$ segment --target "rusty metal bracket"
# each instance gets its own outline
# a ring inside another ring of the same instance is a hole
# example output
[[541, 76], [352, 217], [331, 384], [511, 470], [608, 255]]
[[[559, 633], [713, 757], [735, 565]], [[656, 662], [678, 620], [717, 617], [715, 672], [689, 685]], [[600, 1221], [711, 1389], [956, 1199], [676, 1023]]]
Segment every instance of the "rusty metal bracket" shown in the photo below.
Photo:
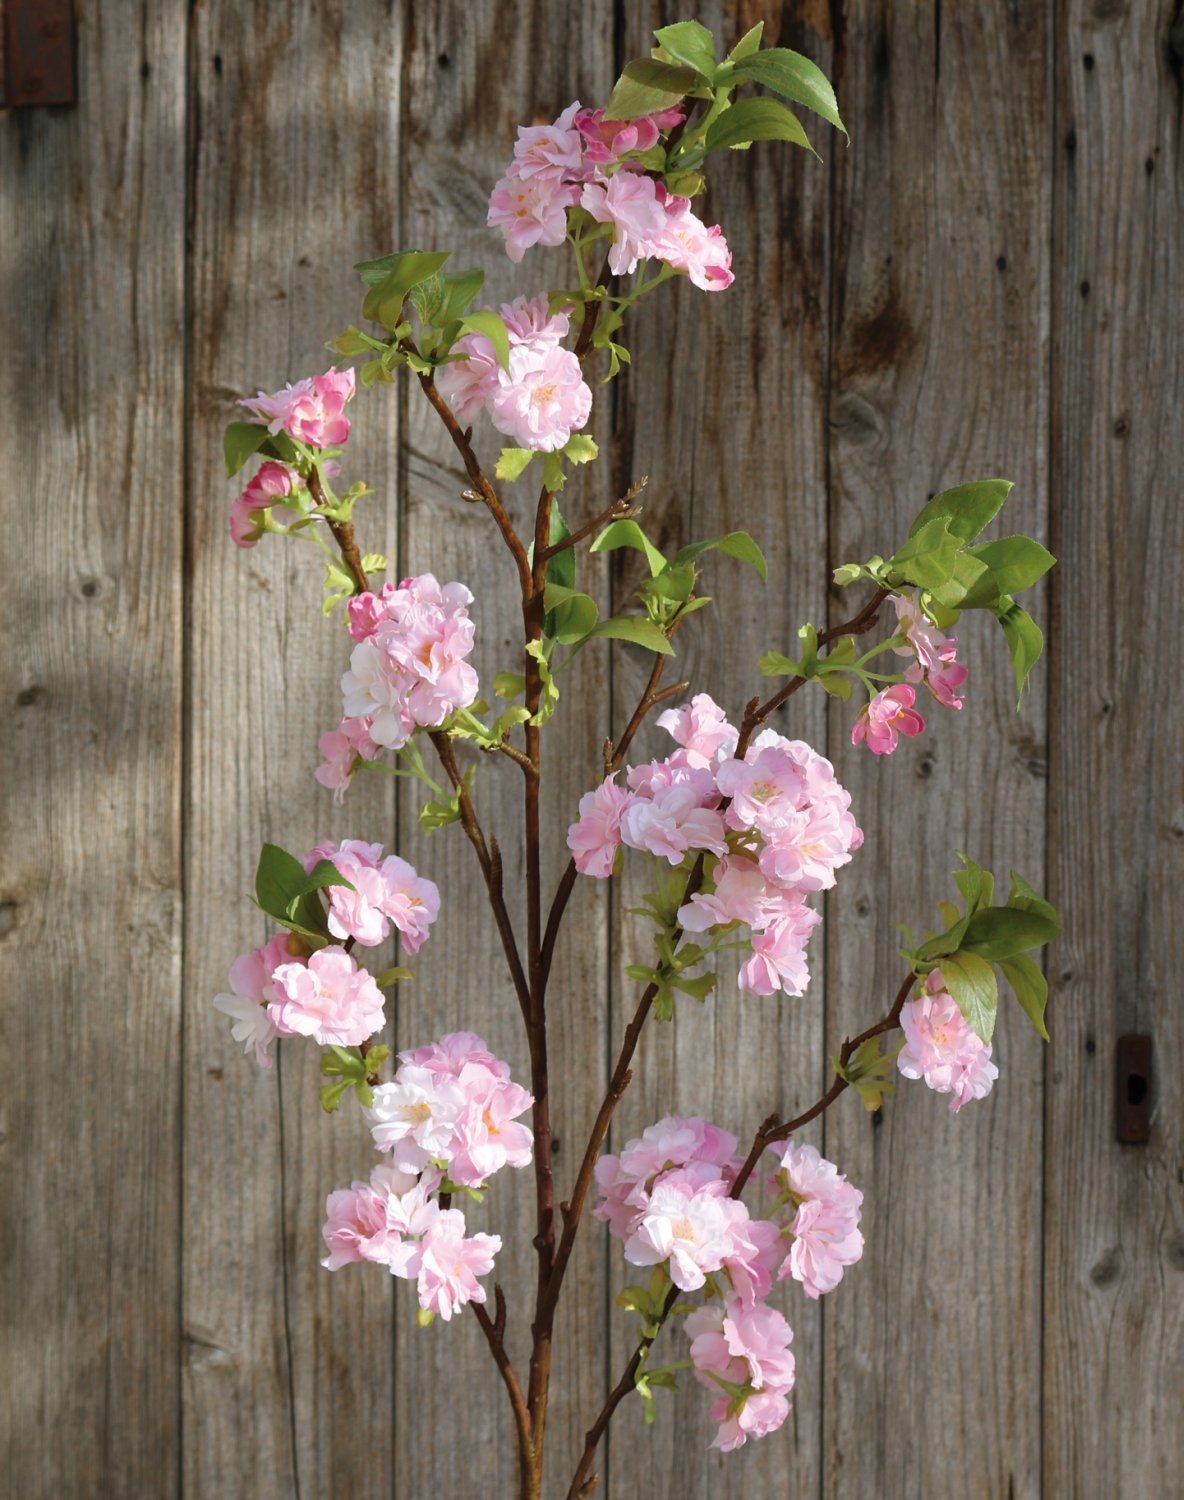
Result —
[[75, 103], [75, 28], [72, 0], [0, 0], [0, 36], [2, 40], [2, 65], [0, 69], [0, 107], [9, 108], [71, 104]]
[[1118, 1038], [1116, 1050], [1116, 1139], [1121, 1144], [1145, 1144], [1149, 1140], [1153, 1099], [1152, 1092], [1152, 1044], [1150, 1036], [1129, 1034]]

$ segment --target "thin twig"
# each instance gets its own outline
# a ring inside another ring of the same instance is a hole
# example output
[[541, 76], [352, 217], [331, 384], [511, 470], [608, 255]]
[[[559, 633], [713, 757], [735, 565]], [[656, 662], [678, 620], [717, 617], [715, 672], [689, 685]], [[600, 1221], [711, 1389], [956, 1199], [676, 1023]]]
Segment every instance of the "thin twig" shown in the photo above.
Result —
[[[339, 521], [325, 517], [346, 566], [350, 571], [360, 592], [367, 592], [370, 587], [363, 567], [361, 554], [355, 542], [353, 523]], [[330, 505], [319, 471], [313, 465], [308, 482], [310, 491], [318, 506], [324, 509]]]

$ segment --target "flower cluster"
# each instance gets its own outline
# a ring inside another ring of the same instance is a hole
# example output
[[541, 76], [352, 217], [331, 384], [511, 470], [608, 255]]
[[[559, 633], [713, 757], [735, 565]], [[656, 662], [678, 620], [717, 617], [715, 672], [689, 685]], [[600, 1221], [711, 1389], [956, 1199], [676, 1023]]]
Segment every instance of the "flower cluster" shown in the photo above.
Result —
[[374, 1089], [372, 1106], [366, 1111], [377, 1150], [391, 1153], [399, 1170], [417, 1172], [432, 1163], [447, 1170], [449, 1181], [461, 1187], [477, 1189], [502, 1167], [525, 1167], [532, 1158], [531, 1129], [516, 1121], [533, 1103], [532, 1095], [509, 1079], [509, 1066], [489, 1053], [481, 1039], [470, 1032], [448, 1034], [435, 1044], [399, 1054], [401, 1064], [392, 1080]]
[[333, 935], [343, 940], [351, 938], [362, 946], [377, 946], [387, 939], [392, 924], [401, 935], [403, 947], [412, 955], [419, 950], [439, 912], [439, 891], [435, 883], [418, 875], [412, 865], [397, 856], [384, 856], [382, 845], [347, 839], [338, 846], [328, 841], [314, 847], [303, 862], [310, 873], [319, 861], [327, 858], [350, 885], [333, 885], [326, 888], [329, 901], [328, 928]]
[[296, 471], [287, 465], [276, 461], [268, 461], [263, 464], [244, 490], [232, 503], [229, 516], [229, 530], [234, 544], [245, 549], [254, 546], [267, 528], [269, 519], [285, 526], [299, 518], [299, 513], [283, 504], [284, 500], [304, 487]]
[[741, 923], [752, 930], [752, 952], [739, 971], [740, 989], [765, 996], [780, 990], [801, 995], [809, 980], [804, 950], [819, 916], [807, 903], [808, 894], [834, 886], [836, 870], [847, 863], [863, 838], [849, 810], [851, 797], [837, 781], [831, 763], [804, 744], [765, 730], [739, 759], [734, 756], [738, 733], [710, 697], [702, 693], [682, 708], [664, 713], [658, 720], [680, 747], [664, 760], [628, 769], [624, 788], [612, 775], [580, 800], [578, 820], [568, 830], [568, 844], [580, 872], [601, 879], [612, 875], [621, 845], [646, 851], [679, 866], [689, 854], [705, 853], [718, 859], [699, 890], [678, 911], [678, 922], [688, 933], [720, 932]]
[[568, 232], [567, 212], [578, 205], [594, 219], [613, 228], [609, 264], [614, 275], [630, 274], [641, 260], [656, 259], [687, 275], [700, 289], [717, 292], [733, 281], [730, 250], [718, 226], [708, 228], [691, 210], [689, 198], [674, 196], [645, 172], [638, 157], [656, 146], [661, 133], [682, 121], [680, 106], [629, 122], [605, 121], [603, 110], [582, 110], [577, 100], [549, 126], [520, 128], [512, 162], [492, 192], [487, 223], [502, 230], [509, 257], [517, 263], [532, 245], [560, 246]]
[[687, 1317], [695, 1376], [718, 1396], [710, 1414], [719, 1427], [714, 1446], [730, 1450], [774, 1430], [785, 1420], [794, 1373], [789, 1324], [766, 1302], [775, 1280], [793, 1276], [813, 1298], [837, 1285], [844, 1267], [859, 1259], [863, 1242], [857, 1226], [862, 1195], [811, 1147], [778, 1146], [774, 1152], [781, 1165], [772, 1182], [778, 1207], [793, 1206], [793, 1220], [754, 1219], [733, 1191], [740, 1162], [736, 1137], [702, 1119], [670, 1116], [651, 1126], [616, 1155], [603, 1155], [594, 1169], [602, 1197], [594, 1212], [624, 1244], [625, 1260], [637, 1266], [663, 1266], [674, 1286], [687, 1293], [703, 1289], [713, 1300]]
[[344, 414], [345, 405], [356, 393], [355, 371], [332, 368], [324, 374], [290, 383], [281, 391], [270, 394], [260, 391], [256, 397], [242, 400], [238, 404], [248, 409], [254, 420], [266, 426], [273, 435], [283, 431], [291, 438], [311, 448], [321, 449], [340, 446], [348, 439], [350, 421]]
[[485, 1292], [477, 1278], [489, 1272], [502, 1241], [495, 1235], [467, 1236], [464, 1213], [440, 1206], [439, 1195], [458, 1187], [478, 1189], [500, 1168], [528, 1166], [532, 1153], [532, 1132], [515, 1119], [533, 1104], [532, 1095], [510, 1080], [508, 1065], [490, 1053], [481, 1039], [471, 1033], [452, 1033], [429, 1045], [402, 1053], [393, 1081], [374, 1087], [372, 1105], [366, 1112], [377, 1150], [390, 1153], [390, 1161], [375, 1168], [369, 1180], [329, 1194], [323, 1235], [329, 1254], [322, 1263], [331, 1271], [361, 1259], [385, 1265], [393, 1275], [416, 1281], [421, 1309], [448, 1319], [468, 1302], [485, 1302]]
[[474, 627], [466, 609], [474, 596], [457, 582], [442, 585], [428, 573], [383, 586], [380, 594], [364, 593], [349, 600], [349, 630], [356, 644], [351, 655], [350, 668], [342, 677], [343, 721], [337, 733], [347, 741], [321, 745], [327, 759], [317, 779], [340, 788], [342, 777], [348, 779], [346, 745], [368, 760], [368, 745], [399, 749], [418, 727], [433, 728], [476, 700], [478, 676], [467, 660], [474, 644]]
[[580, 362], [575, 353], [561, 346], [570, 329], [570, 315], [565, 311], [550, 315], [545, 294], [531, 300], [521, 297], [499, 309], [509, 337], [508, 368], [502, 369], [490, 340], [483, 334], [467, 334], [454, 344], [451, 353], [464, 357], [444, 365], [437, 374], [437, 387], [462, 422], [471, 423], [480, 410], [487, 411], [494, 426], [521, 447], [537, 451], [553, 451], [565, 446], [574, 431], [584, 428], [591, 410], [592, 392], [582, 377]]
[[998, 1068], [992, 1061], [992, 1046], [981, 1039], [966, 1020], [952, 997], [945, 989], [940, 968], [934, 968], [927, 977], [923, 994], [905, 1003], [901, 1013], [901, 1025], [905, 1035], [905, 1043], [896, 1060], [902, 1076], [912, 1079], [922, 1078], [933, 1091], [951, 1095], [950, 1110], [956, 1114], [968, 1100], [983, 1098], [989, 1093], [998, 1074]]
[[900, 735], [915, 736], [925, 729], [925, 720], [915, 708], [916, 690], [911, 684], [925, 684], [940, 705], [960, 711], [964, 701], [957, 693], [969, 674], [967, 668], [956, 660], [956, 637], [946, 637], [926, 616], [915, 592], [889, 596], [897, 615], [902, 644], [893, 648], [896, 655], [913, 658], [905, 673], [905, 682], [890, 686], [875, 695], [859, 714], [851, 731], [852, 744], [865, 743], [873, 755], [891, 754], [897, 747]]

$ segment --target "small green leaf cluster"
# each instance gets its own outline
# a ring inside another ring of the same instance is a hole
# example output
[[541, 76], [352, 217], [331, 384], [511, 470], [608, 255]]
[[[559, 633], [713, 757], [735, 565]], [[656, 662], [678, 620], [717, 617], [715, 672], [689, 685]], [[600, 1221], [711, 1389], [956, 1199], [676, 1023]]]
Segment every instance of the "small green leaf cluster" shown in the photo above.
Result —
[[390, 1055], [389, 1047], [382, 1045], [371, 1047], [364, 1057], [358, 1047], [345, 1048], [331, 1043], [321, 1056], [320, 1073], [332, 1081], [321, 1086], [319, 1092], [322, 1109], [327, 1113], [335, 1113], [348, 1089], [353, 1089], [360, 1104], [367, 1109], [374, 1103], [370, 1082], [377, 1069]]
[[833, 1071], [855, 1090], [867, 1111], [873, 1114], [881, 1108], [884, 1096], [895, 1091], [895, 1084], [892, 1078], [892, 1063], [904, 1045], [904, 1036], [888, 1050], [882, 1049], [879, 1037], [871, 1037], [860, 1045], [845, 1065], [838, 1056], [832, 1057]]
[[994, 877], [962, 853], [963, 868], [953, 875], [963, 901], [962, 907], [946, 901], [939, 904], [947, 930], [929, 936], [915, 947], [910, 933], [902, 955], [920, 978], [939, 967], [943, 984], [969, 1024], [984, 1042], [990, 1042], [996, 1023], [998, 991], [995, 969], [1006, 979], [1039, 1037], [1049, 1040], [1044, 1018], [1048, 992], [1047, 980], [1028, 952], [1049, 943], [1061, 931], [1055, 910], [1013, 869], [1007, 903], [993, 905]]
[[801, 658], [791, 659], [778, 652], [768, 652], [758, 660], [762, 675], [798, 677], [817, 680], [826, 692], [845, 701], [849, 700], [852, 692], [852, 680], [848, 673], [864, 676], [859, 670], [862, 662], [857, 662], [857, 649], [854, 636], [843, 636], [823, 657], [819, 656], [819, 637], [815, 627], [808, 623], [799, 628], [798, 635], [803, 647]]
[[844, 564], [833, 573], [836, 584], [846, 586], [864, 577], [887, 589], [909, 584], [919, 588], [922, 607], [940, 629], [949, 629], [966, 609], [987, 609], [998, 619], [1010, 652], [1019, 697], [1043, 647], [1043, 634], [1029, 614], [1017, 604], [1013, 596], [1036, 583], [1056, 562], [1039, 542], [1018, 534], [979, 544], [976, 539], [1000, 510], [1013, 485], [1007, 480], [987, 480], [963, 484], [935, 495], [920, 511], [903, 546], [891, 558], [874, 557], [864, 564]]
[[268, 916], [303, 939], [312, 950], [334, 942], [327, 924], [327, 910], [320, 897], [320, 891], [335, 885], [355, 889], [329, 860], [320, 860], [307, 875], [299, 860], [277, 845], [266, 843], [262, 848], [257, 866], [254, 903]]

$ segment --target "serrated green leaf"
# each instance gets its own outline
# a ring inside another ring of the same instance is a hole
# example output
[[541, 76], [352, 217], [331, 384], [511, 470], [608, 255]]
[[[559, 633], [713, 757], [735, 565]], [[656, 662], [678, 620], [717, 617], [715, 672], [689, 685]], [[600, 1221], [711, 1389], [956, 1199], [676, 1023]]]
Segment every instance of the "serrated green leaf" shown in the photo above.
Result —
[[[404, 302], [412, 288], [436, 274], [449, 257], [451, 252], [432, 252], [410, 251], [392, 256], [390, 268], [381, 281], [371, 285], [363, 303], [363, 316], [391, 330], [399, 323]], [[361, 263], [373, 267], [376, 263]]]
[[605, 638], [629, 642], [661, 655], [674, 655], [674, 650], [661, 628], [652, 622], [640, 616], [617, 616], [601, 622], [584, 639]]
[[595, 627], [598, 617], [598, 607], [594, 599], [587, 595], [559, 585], [548, 583], [545, 588], [544, 603], [550, 619], [545, 632], [562, 644], [570, 644], [583, 638]]
[[645, 555], [651, 576], [655, 576], [667, 566], [667, 559], [648, 538], [635, 520], [627, 519], [611, 522], [593, 541], [589, 550], [593, 553], [610, 551], [625, 547], [636, 549]]
[[495, 477], [502, 480], [512, 482], [518, 479], [537, 454], [532, 450], [517, 448], [502, 448], [495, 469]]
[[763, 676], [786, 676], [797, 677], [806, 675], [800, 662], [791, 660], [779, 652], [768, 652], [760, 657], [758, 663], [760, 671]]
[[505, 323], [499, 314], [491, 309], [482, 309], [468, 314], [459, 321], [462, 332], [482, 334], [490, 341], [499, 364], [504, 371], [509, 369], [509, 336]]
[[910, 582], [927, 589], [938, 590], [953, 574], [958, 553], [963, 544], [960, 538], [950, 531], [947, 518], [939, 517], [927, 522], [912, 535], [903, 546], [888, 562], [888, 567]]
[[674, 560], [675, 566], [696, 559], [706, 551], [715, 550], [751, 566], [757, 571], [763, 582], [768, 582], [768, 568], [761, 549], [749, 534], [743, 531], [733, 531], [725, 535], [688, 545], [680, 550]]
[[536, 660], [542, 693], [538, 710], [530, 720], [532, 724], [540, 726], [546, 723], [554, 713], [560, 696], [559, 689], [551, 673], [544, 643], [536, 640], [526, 644], [525, 651]]
[[978, 954], [971, 952], [961, 952], [942, 958], [940, 969], [944, 985], [968, 1023], [983, 1042], [990, 1042], [994, 1030], [997, 1010], [997, 980], [991, 964]]
[[1048, 985], [1044, 974], [1032, 958], [1021, 954], [998, 962], [998, 967], [1011, 987], [1018, 1001], [1039, 1036], [1046, 1042], [1050, 1039], [1044, 1019], [1048, 995]]
[[1014, 595], [1033, 585], [1055, 564], [1055, 559], [1050, 552], [1032, 538], [1016, 535], [977, 545], [969, 549], [969, 553], [990, 570], [999, 595]]
[[987, 607], [998, 599], [999, 591], [996, 581], [987, 566], [968, 552], [962, 551], [957, 554], [952, 575], [944, 583], [929, 591], [933, 599], [945, 608], [953, 610]]
[[[412, 971], [404, 967], [394, 966], [383, 971], [375, 977], [375, 982], [379, 988], [385, 988], [400, 982], [410, 981], [414, 977]], [[377, 1066], [377, 1061], [370, 1066]], [[373, 1057], [373, 1050], [369, 1057]]]
[[837, 587], [846, 588], [864, 576], [864, 568], [862, 564], [854, 564], [848, 563], [835, 568], [833, 572], [833, 581]]
[[1010, 889], [1006, 906], [1037, 913], [1056, 924], [1059, 920], [1056, 909], [1034, 889], [1014, 868], [1010, 873]]
[[946, 519], [951, 533], [965, 542], [972, 542], [1000, 510], [1013, 486], [1011, 481], [993, 479], [962, 484], [936, 494], [920, 511], [909, 532], [910, 538], [933, 519]]
[[850, 700], [853, 689], [853, 682], [851, 677], [838, 672], [823, 672], [816, 675], [816, 679], [824, 690], [830, 695], [836, 697], [845, 702]]
[[223, 440], [226, 471], [228, 477], [234, 477], [270, 438], [267, 427], [258, 423], [237, 421], [229, 424], [225, 430]]
[[1012, 662], [1017, 689], [1017, 712], [1021, 705], [1026, 681], [1043, 650], [1044, 636], [1038, 625], [1023, 608], [1007, 597], [1001, 601], [995, 612], [1005, 636]]
[[428, 800], [419, 811], [418, 818], [421, 828], [429, 834], [460, 820], [460, 795], [455, 791], [450, 795], [437, 799]]
[[746, 146], [757, 140], [784, 140], [815, 153], [797, 116], [778, 100], [766, 97], [745, 98], [722, 112], [708, 129], [705, 143], [707, 152]]
[[653, 34], [658, 43], [676, 63], [682, 64], [698, 73], [704, 82], [710, 83], [714, 75], [716, 62], [714, 34], [697, 21], [686, 21], [672, 24], [656, 30]]
[[702, 1003], [706, 1000], [714, 988], [716, 977], [713, 972], [690, 978], [681, 976], [673, 977], [670, 981], [672, 987], [688, 995]]
[[737, 72], [746, 78], [769, 88], [816, 113], [843, 133], [848, 134], [839, 114], [834, 90], [824, 73], [811, 60], [786, 48], [768, 48], [738, 60], [733, 56]]
[[371, 336], [351, 325], [346, 331], [328, 343], [326, 347], [343, 357], [350, 357], [369, 352], [383, 352], [388, 348], [384, 342]]
[[598, 446], [594, 439], [586, 434], [580, 433], [574, 433], [562, 449], [563, 454], [570, 461], [576, 464], [584, 464], [596, 459], [599, 452]]
[[698, 75], [693, 69], [667, 64], [649, 58], [635, 60], [627, 65], [612, 91], [605, 107], [605, 120], [626, 122], [666, 109], [699, 84]]
[[319, 1091], [321, 1107], [325, 1113], [333, 1113], [337, 1111], [344, 1095], [351, 1086], [349, 1080], [340, 1080], [332, 1083], [320, 1086]]
[[566, 475], [563, 465], [563, 456], [561, 452], [549, 452], [543, 455], [543, 486], [554, 495], [562, 491], [566, 484]]
[[991, 905], [994, 891], [994, 878], [992, 873], [984, 869], [962, 851], [957, 852], [964, 867], [952, 875], [963, 900], [967, 917]]
[[753, 54], [759, 50], [763, 35], [764, 21], [758, 21], [740, 40], [733, 48], [728, 55], [728, 60], [737, 63]]
[[1041, 912], [1005, 906], [988, 908], [975, 913], [970, 919], [962, 944], [962, 951], [974, 953], [991, 962], [996, 962], [1044, 945], [1060, 934], [1060, 928], [1056, 921]]
[[437, 324], [447, 304], [447, 289], [442, 276], [438, 273], [433, 273], [411, 287], [408, 294], [408, 299], [418, 314], [422, 325], [431, 327]]

